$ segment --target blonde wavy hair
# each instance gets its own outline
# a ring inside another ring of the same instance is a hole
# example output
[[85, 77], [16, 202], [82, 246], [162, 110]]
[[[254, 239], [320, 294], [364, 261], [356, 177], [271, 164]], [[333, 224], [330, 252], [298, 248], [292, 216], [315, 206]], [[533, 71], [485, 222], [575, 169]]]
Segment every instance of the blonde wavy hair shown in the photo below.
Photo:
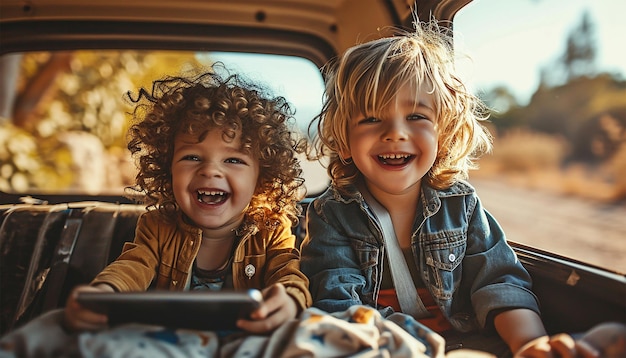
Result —
[[158, 208], [166, 219], [171, 219], [178, 207], [173, 194], [171, 169], [175, 136], [180, 133], [192, 134], [200, 143], [210, 130], [223, 130], [224, 141], [233, 141], [238, 135], [241, 140], [241, 150], [258, 159], [260, 171], [255, 192], [247, 211], [245, 225], [252, 225], [262, 229], [276, 227], [284, 214], [295, 224], [301, 209], [298, 203], [304, 194], [302, 171], [295, 154], [304, 152], [305, 144], [288, 126], [288, 122], [293, 119], [293, 110], [283, 97], [272, 97], [260, 86], [247, 82], [238, 75], [219, 76], [214, 70], [194, 77], [170, 77], [154, 82], [151, 93], [141, 88], [137, 99], [129, 98], [137, 104], [133, 113], [135, 121], [129, 130], [128, 148], [136, 161], [139, 171], [135, 179], [136, 187], [129, 188], [142, 194], [141, 198], [148, 208]]
[[327, 169], [334, 184], [341, 190], [355, 182], [361, 175], [354, 163], [343, 160], [340, 154], [349, 151], [348, 132], [350, 118], [359, 114], [380, 115], [394, 99], [399, 89], [408, 84], [416, 89], [423, 87], [433, 95], [436, 117], [434, 122], [438, 137], [438, 150], [435, 161], [425, 179], [429, 185], [437, 189], [447, 188], [460, 178], [467, 178], [469, 170], [477, 167], [475, 160], [481, 155], [491, 150], [492, 140], [488, 130], [479, 122], [488, 119], [487, 108], [480, 99], [469, 91], [455, 72], [451, 32], [433, 21], [427, 22], [415, 22], [415, 29], [412, 33], [402, 29], [390, 28], [396, 34], [353, 46], [341, 56], [329, 62], [323, 69], [326, 76], [325, 99], [322, 111], [309, 125], [309, 131], [317, 129], [315, 144], [317, 158], [327, 157], [329, 161]]

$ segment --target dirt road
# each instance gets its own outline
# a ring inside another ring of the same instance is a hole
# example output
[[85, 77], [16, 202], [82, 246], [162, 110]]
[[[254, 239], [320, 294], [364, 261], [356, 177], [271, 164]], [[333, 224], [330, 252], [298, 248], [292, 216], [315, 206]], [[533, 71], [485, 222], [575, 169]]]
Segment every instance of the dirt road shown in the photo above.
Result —
[[505, 183], [486, 179], [472, 179], [471, 182], [476, 188], [485, 208], [494, 215], [505, 231], [509, 240], [529, 245], [603, 267], [626, 273], [626, 205], [604, 205], [582, 199], [510, 186]]

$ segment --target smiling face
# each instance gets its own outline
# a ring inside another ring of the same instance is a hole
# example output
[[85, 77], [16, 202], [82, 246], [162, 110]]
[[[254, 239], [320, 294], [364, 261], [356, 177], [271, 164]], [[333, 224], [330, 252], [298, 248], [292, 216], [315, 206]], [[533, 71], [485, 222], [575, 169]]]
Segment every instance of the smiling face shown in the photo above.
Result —
[[361, 114], [350, 119], [348, 131], [349, 150], [341, 155], [346, 159], [351, 158], [362, 175], [369, 190], [377, 198], [387, 195], [405, 195], [409, 193], [419, 194], [421, 178], [432, 168], [437, 152], [437, 135], [434, 124], [435, 118], [432, 96], [422, 89], [417, 93], [408, 86], [404, 86], [399, 90], [395, 99], [381, 116]]
[[227, 142], [223, 140], [221, 129], [212, 129], [201, 142], [197, 144], [197, 137], [186, 134], [178, 134], [175, 139], [172, 166], [172, 183], [174, 195], [180, 208], [193, 222], [204, 230], [230, 230], [238, 228], [242, 221], [246, 210], [255, 191], [259, 174], [259, 167], [258, 160], [247, 154], [241, 152], [239, 134], [234, 140]]

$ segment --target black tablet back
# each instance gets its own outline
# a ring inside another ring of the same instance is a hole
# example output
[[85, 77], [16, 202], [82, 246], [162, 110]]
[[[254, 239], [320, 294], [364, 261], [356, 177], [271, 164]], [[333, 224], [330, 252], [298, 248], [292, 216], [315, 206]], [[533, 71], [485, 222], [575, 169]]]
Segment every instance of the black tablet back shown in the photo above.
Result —
[[119, 293], [99, 292], [83, 292], [78, 295], [77, 299], [80, 304], [94, 311], [107, 314], [109, 318], [109, 325], [115, 325], [126, 323], [138, 323], [165, 326], [173, 328], [183, 328], [203, 330], [236, 330], [236, 319], [248, 317], [251, 312], [260, 306], [262, 296], [259, 290], [248, 290], [246, 291], [187, 291], [183, 292], [167, 291], [123, 292]]

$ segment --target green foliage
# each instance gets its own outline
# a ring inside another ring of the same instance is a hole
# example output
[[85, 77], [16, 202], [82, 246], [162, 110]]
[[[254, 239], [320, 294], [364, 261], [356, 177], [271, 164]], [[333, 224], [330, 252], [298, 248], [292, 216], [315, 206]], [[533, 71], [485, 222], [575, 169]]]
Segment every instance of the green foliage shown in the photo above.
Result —
[[[16, 85], [17, 97], [12, 118], [1, 118], [0, 135], [0, 190], [11, 192], [28, 192], [44, 190], [58, 191], [69, 190], [85, 191], [95, 186], [93, 181], [104, 182], [103, 190], [119, 189], [129, 183], [129, 175], [118, 168], [111, 171], [106, 167], [112, 163], [126, 163], [129, 154], [119, 150], [126, 147], [126, 133], [129, 126], [132, 105], [125, 96], [128, 91], [137, 93], [138, 88], [145, 87], [150, 92], [152, 82], [167, 75], [177, 75], [182, 72], [199, 70], [203, 65], [197, 61], [194, 52], [137, 51], [96, 51], [85, 50], [70, 52], [36, 52], [22, 54], [18, 80]], [[102, 178], [119, 171], [118, 178]], [[86, 151], [91, 151], [93, 158], [83, 158]], [[65, 140], [61, 139], [64, 134], [68, 134]]]

